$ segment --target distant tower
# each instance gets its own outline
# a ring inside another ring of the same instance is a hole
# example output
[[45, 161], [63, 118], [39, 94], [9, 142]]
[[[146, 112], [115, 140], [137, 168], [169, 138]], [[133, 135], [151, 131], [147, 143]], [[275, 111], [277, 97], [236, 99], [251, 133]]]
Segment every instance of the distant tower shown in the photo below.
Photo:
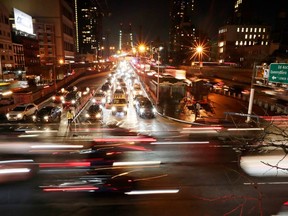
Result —
[[195, 40], [196, 31], [195, 27], [192, 23], [192, 17], [194, 14], [194, 0], [175, 0], [171, 1], [170, 10], [170, 15], [169, 44], [170, 54], [171, 58], [175, 61], [181, 61], [188, 58], [189, 49], [192, 45]]
[[260, 22], [258, 19], [257, 15], [255, 14], [253, 10], [257, 10], [257, 7], [259, 10], [259, 5], [258, 1], [254, 0], [235, 0], [234, 9], [234, 21], [233, 19], [234, 24], [256, 24]]
[[124, 27], [122, 23], [120, 23], [119, 40], [119, 50], [126, 52], [130, 52], [134, 46], [133, 41], [132, 27], [130, 23], [128, 27]]
[[76, 32], [76, 48], [77, 52], [82, 54], [93, 53], [97, 55], [97, 51], [100, 50], [103, 43], [102, 39], [103, 35], [103, 30], [102, 23], [104, 14], [96, 1], [88, 0], [84, 1], [80, 0], [75, 0], [75, 10]]

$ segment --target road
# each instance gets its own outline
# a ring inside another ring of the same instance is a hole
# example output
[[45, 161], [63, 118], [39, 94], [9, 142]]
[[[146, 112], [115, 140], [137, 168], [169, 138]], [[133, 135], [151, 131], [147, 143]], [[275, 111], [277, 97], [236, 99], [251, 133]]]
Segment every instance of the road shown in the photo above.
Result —
[[[26, 143], [49, 144], [63, 144], [82, 145], [86, 147], [93, 145], [101, 146], [104, 142], [115, 138], [121, 142], [120, 147], [125, 149], [118, 162], [152, 162], [149, 164], [120, 167], [121, 171], [131, 173], [137, 181], [137, 187], [132, 191], [145, 192], [151, 194], [133, 194], [117, 195], [82, 192], [43, 192], [39, 186], [44, 184], [47, 180], [58, 179], [63, 175], [68, 178], [80, 169], [41, 169], [37, 176], [28, 181], [1, 185], [0, 190], [0, 203], [1, 215], [96, 215], [144, 215], [231, 215], [275, 215], [286, 200], [287, 188], [287, 177], [256, 177], [248, 176], [240, 166], [239, 162], [241, 155], [239, 143], [229, 139], [225, 141], [218, 136], [231, 136], [223, 133], [222, 129], [194, 130], [189, 125], [172, 121], [159, 115], [152, 119], [143, 119], [137, 116], [131, 102], [130, 102], [127, 116], [112, 116], [110, 109], [104, 110], [104, 118], [102, 123], [95, 123], [83, 120], [81, 111], [72, 127], [68, 127], [64, 112], [60, 123], [37, 125], [31, 122], [21, 123], [1, 123], [2, 133], [2, 141], [9, 142], [9, 150], [14, 141]], [[212, 95], [214, 100], [218, 107], [229, 107], [228, 111], [233, 111], [241, 106], [235, 103], [234, 99], [219, 95]], [[79, 84], [79, 87], [85, 85], [92, 89], [98, 89], [103, 83], [106, 76]], [[122, 129], [115, 129], [108, 126], [111, 122], [119, 125]], [[97, 169], [103, 167], [96, 163], [92, 168]], [[114, 142], [108, 142], [110, 147], [115, 146]], [[238, 132], [239, 137], [247, 132]], [[40, 160], [49, 160], [44, 157]], [[143, 137], [138, 134], [148, 135]], [[85, 173], [85, 168], [80, 170]], [[89, 106], [90, 101], [84, 108]]]

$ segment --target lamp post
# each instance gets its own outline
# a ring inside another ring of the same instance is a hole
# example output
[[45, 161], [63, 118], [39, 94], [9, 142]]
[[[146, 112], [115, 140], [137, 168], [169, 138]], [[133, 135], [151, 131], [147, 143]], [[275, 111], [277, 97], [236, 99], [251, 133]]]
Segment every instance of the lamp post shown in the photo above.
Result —
[[0, 70], [2, 78], [2, 81], [4, 81], [4, 76], [2, 68], [2, 56], [0, 52]]
[[197, 46], [196, 49], [196, 53], [198, 53], [199, 67], [200, 69], [201, 67], [201, 59], [203, 51], [203, 47], [201, 46]]
[[164, 48], [162, 47], [158, 47], [160, 48], [156, 49], [158, 57], [157, 60], [158, 69], [157, 72], [157, 89], [156, 102], [157, 106], [159, 103], [159, 99], [160, 85], [159, 87], [160, 83], [160, 51]]
[[248, 123], [250, 123], [251, 119], [252, 110], [253, 106], [254, 94], [255, 90], [254, 85], [256, 73], [256, 62], [254, 62], [253, 67], [252, 77], [251, 82], [251, 87], [249, 100], [248, 109], [248, 115], [246, 121]]

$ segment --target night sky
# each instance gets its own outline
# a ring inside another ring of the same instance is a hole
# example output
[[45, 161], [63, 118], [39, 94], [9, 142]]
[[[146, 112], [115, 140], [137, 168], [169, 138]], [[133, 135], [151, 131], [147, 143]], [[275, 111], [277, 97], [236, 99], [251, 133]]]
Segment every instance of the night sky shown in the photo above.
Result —
[[[103, 28], [104, 32], [109, 32], [110, 36], [111, 44], [118, 43], [118, 36], [120, 28], [120, 23], [127, 25], [132, 24], [132, 33], [134, 34], [134, 38], [142, 32], [142, 40], [148, 42], [159, 37], [161, 41], [167, 42], [169, 37], [169, 0], [106, 0], [111, 13], [109, 17], [104, 18]], [[217, 38], [218, 28], [223, 25], [233, 12], [234, 6], [234, 1], [230, 0], [195, 0], [195, 7], [194, 9], [197, 14], [194, 21], [198, 28], [207, 33], [210, 38]], [[255, 3], [255, 16], [260, 17], [268, 24], [273, 24], [280, 1], [284, 1], [288, 2], [288, 0], [274, 0], [272, 5], [271, 1], [263, 0], [253, 0]]]

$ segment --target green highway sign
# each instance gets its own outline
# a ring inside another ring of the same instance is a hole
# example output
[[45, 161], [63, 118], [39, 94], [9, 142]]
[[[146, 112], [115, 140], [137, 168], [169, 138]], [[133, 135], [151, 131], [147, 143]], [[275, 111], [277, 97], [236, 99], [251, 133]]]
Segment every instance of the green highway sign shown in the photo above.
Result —
[[269, 82], [282, 83], [288, 84], [288, 64], [286, 63], [271, 63], [270, 65], [269, 72], [269, 76], [268, 78]]

